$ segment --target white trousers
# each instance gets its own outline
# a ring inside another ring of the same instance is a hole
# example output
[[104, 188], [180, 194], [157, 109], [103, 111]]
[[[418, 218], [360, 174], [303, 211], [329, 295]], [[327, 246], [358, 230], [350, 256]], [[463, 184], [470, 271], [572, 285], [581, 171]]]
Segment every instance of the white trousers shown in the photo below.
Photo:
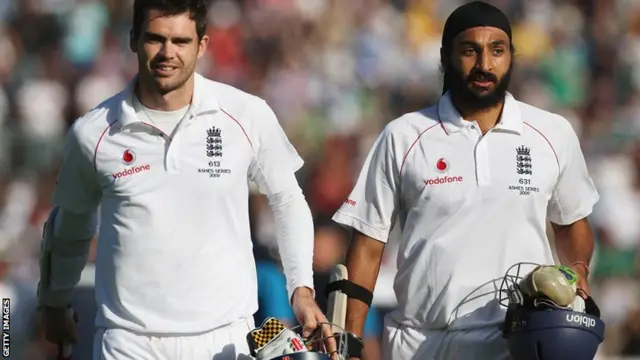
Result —
[[202, 334], [181, 336], [152, 336], [136, 333], [122, 329], [100, 329], [95, 333], [93, 349], [93, 360], [245, 360], [254, 359], [250, 356], [246, 337], [249, 332], [254, 329], [254, 318], [249, 317]]
[[385, 320], [382, 346], [383, 350], [383, 359], [388, 360], [511, 360], [506, 340], [502, 336], [501, 328], [499, 326], [463, 331], [426, 331], [399, 325], [387, 316]]

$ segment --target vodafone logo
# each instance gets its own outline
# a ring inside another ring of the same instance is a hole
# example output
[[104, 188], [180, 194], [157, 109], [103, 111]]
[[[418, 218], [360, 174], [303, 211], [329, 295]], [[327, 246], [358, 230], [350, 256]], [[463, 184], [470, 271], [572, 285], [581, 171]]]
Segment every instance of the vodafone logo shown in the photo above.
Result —
[[128, 165], [134, 163], [136, 158], [134, 150], [128, 149], [124, 151], [122, 158], [123, 162]]
[[454, 183], [460, 183], [464, 180], [462, 176], [441, 176], [443, 177], [439, 177], [428, 179], [424, 181], [427, 186], [431, 186], [436, 185]]
[[443, 158], [441, 158], [436, 162], [435, 166], [437, 171], [441, 172], [445, 172], [449, 168], [449, 164], [447, 160]]
[[112, 175], [114, 179], [122, 178], [133, 175], [150, 170], [150, 165], [146, 164], [148, 165], [145, 165], [134, 167], [129, 168], [116, 173], [113, 173]]

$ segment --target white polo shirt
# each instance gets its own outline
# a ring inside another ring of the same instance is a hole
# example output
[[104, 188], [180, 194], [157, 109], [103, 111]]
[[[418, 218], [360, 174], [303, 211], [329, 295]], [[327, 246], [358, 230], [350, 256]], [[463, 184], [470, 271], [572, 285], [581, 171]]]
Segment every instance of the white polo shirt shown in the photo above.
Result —
[[463, 120], [452, 104], [448, 93], [435, 106], [405, 115], [389, 123], [378, 138], [368, 156], [353, 192], [334, 216], [334, 220], [382, 242], [387, 242], [390, 229], [397, 223], [402, 231], [397, 259], [398, 271], [393, 285], [399, 304], [392, 316], [398, 323], [424, 329], [465, 329], [501, 323], [505, 316], [497, 301], [501, 279], [508, 268], [518, 262], [555, 263], [545, 232], [547, 217], [556, 224], [570, 224], [589, 215], [599, 196], [588, 174], [577, 136], [568, 121], [559, 116], [517, 101], [508, 94], [500, 123], [483, 136], [476, 122]]
[[[68, 136], [65, 156], [53, 197], [53, 203], [68, 211], [82, 213], [92, 211], [101, 203], [99, 236], [96, 264], [96, 296], [99, 307], [97, 326], [116, 326], [147, 333], [191, 333], [205, 331], [254, 314], [257, 309], [257, 284], [250, 231], [248, 201], [250, 179], [256, 183], [262, 193], [269, 195], [300, 189], [293, 173], [304, 164], [283, 131], [270, 107], [261, 99], [229, 86], [208, 80], [196, 74], [192, 105], [172, 138], [137, 115], [132, 105], [132, 82], [124, 91], [107, 100], [74, 123]], [[307, 279], [297, 279], [299, 286], [313, 285], [311, 272]]]

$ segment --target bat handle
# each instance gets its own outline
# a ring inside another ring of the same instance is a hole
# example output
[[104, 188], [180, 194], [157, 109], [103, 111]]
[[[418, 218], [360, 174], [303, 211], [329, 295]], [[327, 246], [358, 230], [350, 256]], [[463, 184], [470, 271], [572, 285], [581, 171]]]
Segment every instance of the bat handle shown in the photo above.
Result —
[[60, 342], [58, 345], [58, 353], [57, 360], [71, 360], [72, 349], [72, 345]]

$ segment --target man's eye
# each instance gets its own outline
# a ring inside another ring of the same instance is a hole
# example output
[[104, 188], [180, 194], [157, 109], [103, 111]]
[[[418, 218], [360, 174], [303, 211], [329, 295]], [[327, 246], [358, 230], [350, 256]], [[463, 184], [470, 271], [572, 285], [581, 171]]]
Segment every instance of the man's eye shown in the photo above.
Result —
[[471, 49], [464, 49], [463, 51], [463, 55], [467, 56], [471, 56], [475, 54], [475, 50]]
[[504, 52], [504, 50], [500, 48], [498, 48], [493, 50], [493, 53], [495, 56], [499, 56], [503, 54]]

